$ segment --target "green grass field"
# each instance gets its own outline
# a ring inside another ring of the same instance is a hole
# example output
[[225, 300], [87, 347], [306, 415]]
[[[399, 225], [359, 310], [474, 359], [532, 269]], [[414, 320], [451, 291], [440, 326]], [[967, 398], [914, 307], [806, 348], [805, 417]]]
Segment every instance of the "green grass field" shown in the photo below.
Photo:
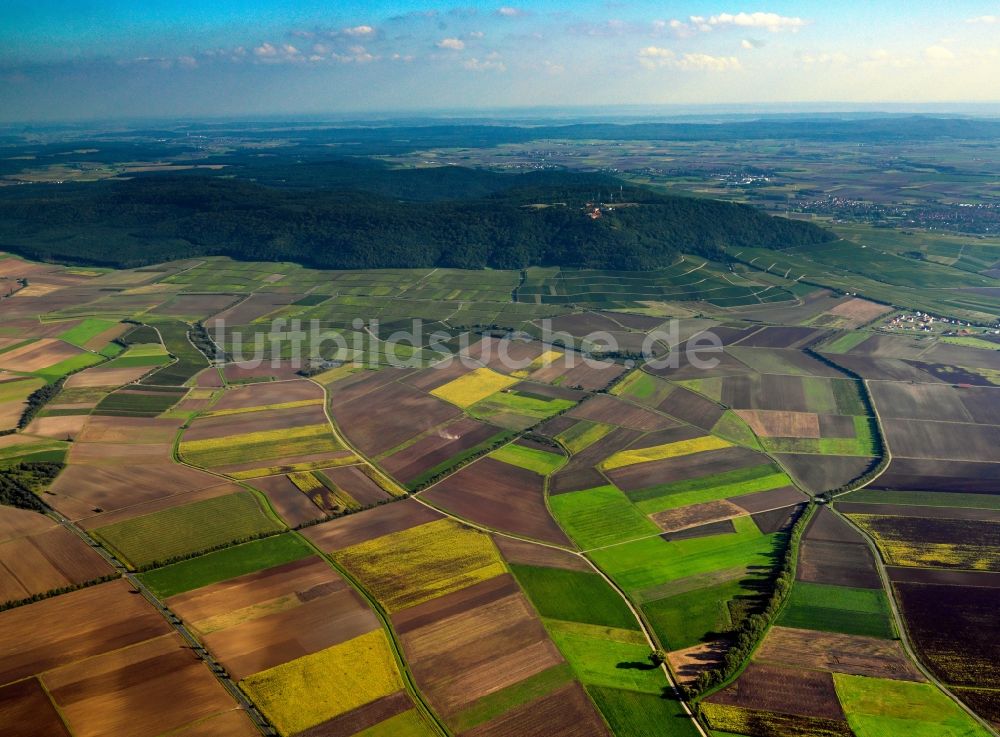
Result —
[[837, 412], [837, 404], [834, 386], [840, 381], [828, 379], [823, 377], [803, 376], [801, 380], [807, 404], [809, 411], [821, 414], [832, 414]]
[[235, 540], [265, 533], [281, 530], [284, 526], [266, 512], [261, 502], [251, 491], [241, 491], [236, 493], [179, 506], [98, 528], [93, 534], [132, 566], [138, 567], [207, 549]]
[[791, 484], [789, 477], [774, 464], [765, 464], [723, 473], [628, 492], [628, 496], [644, 514], [649, 514], [695, 504], [775, 489]]
[[86, 343], [117, 324], [118, 323], [114, 321], [95, 318], [86, 318], [81, 323], [58, 335], [59, 339], [82, 348]]
[[544, 476], [550, 474], [562, 465], [566, 458], [558, 454], [514, 444], [508, 444], [490, 454], [490, 457], [508, 464], [527, 469]]
[[677, 579], [748, 565], [774, 567], [782, 535], [762, 535], [748, 516], [732, 520], [737, 532], [701, 538], [669, 542], [657, 536], [595, 551], [591, 554], [592, 559], [621, 586], [628, 592], [637, 592]]
[[411, 709], [388, 719], [353, 735], [352, 737], [437, 737], [438, 732], [429, 725], [424, 717], [415, 709]]
[[786, 604], [777, 621], [781, 626], [884, 638], [888, 639], [895, 636], [887, 595], [880, 589], [865, 589], [795, 581]]
[[637, 369], [612, 388], [611, 394], [624, 397], [651, 406], [655, 406], [661, 403], [673, 391], [674, 386], [664, 380]]
[[181, 399], [187, 393], [183, 388], [171, 391], [158, 391], [144, 394], [126, 390], [114, 392], [108, 395], [97, 404], [94, 413], [100, 415], [112, 415], [146, 417], [155, 416], [169, 409]]
[[748, 596], [752, 593], [744, 588], [738, 579], [685, 592], [642, 604], [642, 609], [657, 635], [669, 650], [677, 650], [693, 646], [702, 642], [707, 634], [729, 631], [733, 625], [728, 603], [738, 596]]
[[695, 392], [703, 395], [711, 399], [716, 402], [721, 403], [723, 384], [723, 377], [711, 377], [703, 379], [693, 379], [678, 381], [676, 383]]
[[950, 699], [931, 684], [857, 676], [834, 673], [835, 686], [849, 725], [858, 737], [895, 737], [903, 735], [907, 737], [987, 737], [989, 733], [975, 722]]
[[575, 402], [569, 400], [545, 398], [511, 390], [495, 393], [466, 409], [470, 416], [480, 419], [488, 420], [502, 414], [515, 414], [538, 421], [547, 419], [574, 406]]
[[541, 616], [548, 618], [625, 629], [639, 629], [639, 624], [620, 596], [597, 573], [518, 565], [511, 565], [511, 570]]
[[455, 734], [462, 733], [487, 722], [516, 707], [546, 695], [574, 679], [574, 673], [569, 664], [565, 663], [547, 669], [499, 691], [479, 699], [471, 706], [448, 718], [448, 725]]
[[836, 406], [836, 413], [844, 415], [864, 416], [870, 413], [863, 399], [862, 388], [858, 381], [845, 379], [832, 381], [832, 385]]
[[86, 353], [82, 353], [33, 373], [51, 383], [62, 377], [91, 366], [101, 363], [105, 358], [98, 354]]
[[104, 357], [111, 359], [116, 357], [125, 351], [125, 348], [117, 342], [109, 342], [97, 352]]
[[107, 364], [108, 368], [127, 368], [163, 366], [172, 360], [159, 343], [154, 344], [137, 344], [130, 347]]
[[555, 644], [577, 674], [580, 681], [586, 685], [595, 685], [658, 694], [667, 686], [665, 676], [659, 668], [653, 667], [649, 659], [651, 649], [641, 632], [550, 620], [543, 620]]
[[669, 693], [656, 694], [592, 685], [587, 687], [587, 691], [617, 737], [648, 737], [655, 734], [664, 737], [696, 737], [699, 733], [693, 721], [684, 711], [679, 701]]
[[160, 598], [164, 598], [257, 571], [295, 561], [307, 557], [315, 552], [304, 540], [293, 533], [264, 538], [177, 563], [139, 575], [140, 580]]
[[733, 442], [760, 451], [760, 444], [752, 429], [733, 411], [727, 410], [710, 430], [712, 434]]
[[870, 337], [870, 333], [858, 331], [851, 331], [842, 334], [822, 346], [822, 351], [826, 353], [837, 354], [843, 354], [848, 352], [859, 345]]
[[550, 507], [555, 518], [570, 537], [583, 549], [590, 549], [659, 534], [660, 529], [636, 508], [621, 491], [611, 485], [588, 490], [555, 495], [549, 498]]
[[38, 378], [26, 378], [0, 383], [0, 403], [7, 402], [20, 402], [27, 398], [27, 396], [44, 385], [45, 381]]

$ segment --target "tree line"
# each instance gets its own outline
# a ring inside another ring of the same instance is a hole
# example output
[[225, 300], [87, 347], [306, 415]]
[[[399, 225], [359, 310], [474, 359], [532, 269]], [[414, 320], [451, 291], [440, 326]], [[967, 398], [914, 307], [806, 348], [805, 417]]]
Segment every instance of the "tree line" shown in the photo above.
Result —
[[588, 202], [611, 191], [607, 177], [549, 173], [545, 179], [519, 179], [524, 185], [480, 196], [442, 201], [402, 200], [366, 190], [275, 188], [236, 179], [189, 176], [155, 176], [126, 181], [39, 187], [11, 187], [0, 193], [0, 246], [34, 259], [128, 268], [182, 258], [215, 255], [258, 261], [292, 261], [308, 267], [342, 269], [438, 267], [516, 269], [542, 265], [621, 270], [648, 270], [666, 266], [682, 252], [725, 261], [724, 247], [799, 247], [835, 239], [832, 233], [814, 225], [772, 217], [748, 206], [703, 199], [663, 195], [644, 188], [622, 186], [614, 195], [620, 206], [604, 207], [599, 218], [590, 218]]

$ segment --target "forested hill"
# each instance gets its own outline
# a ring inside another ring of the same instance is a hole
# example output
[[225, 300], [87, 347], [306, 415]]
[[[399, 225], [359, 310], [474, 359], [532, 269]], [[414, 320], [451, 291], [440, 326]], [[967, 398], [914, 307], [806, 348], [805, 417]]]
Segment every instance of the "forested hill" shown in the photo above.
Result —
[[[770, 217], [751, 207], [714, 201], [662, 195], [599, 175], [552, 172], [509, 176], [450, 167], [446, 170], [388, 171], [360, 163], [354, 178], [346, 171], [323, 187], [269, 187], [255, 182], [219, 177], [161, 176], [79, 185], [10, 187], [0, 190], [0, 248], [43, 260], [130, 267], [194, 256], [224, 255], [239, 259], [292, 261], [319, 268], [370, 268], [397, 267], [522, 268], [532, 264], [630, 270], [653, 269], [673, 261], [680, 252], [720, 258], [722, 246], [785, 247], [823, 242], [835, 238], [830, 232], [809, 224]], [[588, 202], [615, 199], [596, 218]]]

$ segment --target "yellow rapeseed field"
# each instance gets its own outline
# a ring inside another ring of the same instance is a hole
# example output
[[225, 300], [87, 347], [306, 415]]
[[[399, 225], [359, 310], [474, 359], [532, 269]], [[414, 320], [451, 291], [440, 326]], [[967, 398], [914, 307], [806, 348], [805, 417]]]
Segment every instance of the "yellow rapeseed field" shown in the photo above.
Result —
[[1000, 572], [1000, 555], [995, 546], [987, 544], [985, 540], [976, 537], [974, 530], [970, 529], [966, 538], [955, 542], [934, 542], [923, 539], [916, 539], [906, 530], [896, 530], [894, 524], [898, 518], [883, 515], [851, 514], [851, 519], [873, 537], [889, 564], [900, 566], [957, 568], [983, 571]]
[[317, 489], [322, 488], [323, 484], [312, 474], [307, 471], [294, 472], [289, 474], [288, 477], [299, 490], [303, 492], [308, 492]]
[[431, 391], [433, 395], [464, 408], [468, 407], [474, 404], [496, 392], [518, 383], [518, 378], [506, 376], [487, 368], [478, 368]]
[[531, 362], [528, 366], [523, 369], [513, 372], [513, 376], [523, 378], [528, 376], [535, 371], [550, 365], [560, 358], [564, 355], [561, 351], [553, 350], [547, 350]]
[[295, 734], [402, 689], [403, 685], [385, 634], [381, 628], [348, 641], [250, 676], [240, 683], [241, 687], [284, 736]]
[[180, 442], [179, 453], [190, 463], [207, 467], [292, 456], [335, 451], [342, 448], [324, 423], [294, 428], [263, 431], [198, 440]]
[[407, 491], [390, 477], [377, 468], [369, 464], [365, 464], [360, 467], [363, 472], [385, 491], [393, 496], [405, 496]]
[[333, 557], [359, 579], [364, 586], [391, 612], [415, 605], [505, 573], [506, 568], [491, 540], [487, 535], [449, 519], [443, 519], [377, 538], [334, 553]]
[[729, 447], [733, 444], [718, 437], [708, 435], [697, 438], [639, 449], [619, 451], [601, 463], [604, 470], [611, 470], [620, 467], [692, 454]]

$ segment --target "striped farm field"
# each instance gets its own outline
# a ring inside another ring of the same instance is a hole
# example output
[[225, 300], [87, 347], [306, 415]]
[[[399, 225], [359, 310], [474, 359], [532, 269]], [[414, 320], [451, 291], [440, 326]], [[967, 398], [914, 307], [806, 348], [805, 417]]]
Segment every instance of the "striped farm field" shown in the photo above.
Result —
[[689, 440], [685, 440], [639, 449], [621, 451], [613, 455], [601, 464], [603, 469], [609, 470], [642, 463], [689, 455], [697, 453], [731, 447], [733, 443], [711, 435], [707, 435]]
[[229, 408], [209, 411], [202, 414], [201, 417], [217, 417], [262, 411], [294, 409], [308, 406], [321, 405], [324, 401], [320, 398], [308, 399], [254, 406]]
[[886, 594], [882, 589], [868, 589], [795, 581], [786, 604], [777, 621], [780, 626], [873, 637], [892, 638], [894, 633], [889, 604]]
[[240, 682], [240, 686], [284, 736], [296, 734], [352, 710], [401, 690], [403, 686], [386, 635], [379, 629], [345, 642], [253, 675]]
[[247, 462], [262, 461], [269, 459], [341, 450], [342, 446], [335, 439], [327, 425], [310, 425], [302, 427], [264, 431], [191, 441], [181, 441], [179, 451], [186, 461], [194, 465], [209, 467]]
[[433, 395], [464, 408], [468, 407], [499, 391], [518, 383], [519, 379], [503, 375], [489, 368], [478, 368], [431, 391]]
[[549, 500], [553, 515], [569, 536], [582, 548], [587, 549], [615, 544], [640, 538], [658, 535], [662, 531], [632, 504], [622, 492], [612, 485], [552, 496]]
[[294, 485], [302, 492], [308, 492], [319, 489], [324, 488], [324, 484], [312, 474], [307, 471], [292, 472], [288, 476]]
[[581, 420], [565, 431], [556, 435], [556, 439], [560, 442], [573, 454], [578, 453], [596, 442], [616, 428], [611, 425], [585, 420]]
[[271, 516], [252, 492], [244, 491], [167, 509], [95, 529], [93, 534], [135, 568], [207, 549], [229, 542], [283, 529], [283, 525]]
[[686, 506], [776, 489], [792, 484], [790, 478], [776, 466], [768, 464], [735, 470], [633, 491], [626, 494], [644, 514], [650, 514]]
[[359, 579], [388, 611], [397, 611], [463, 588], [507, 572], [498, 552], [487, 535], [448, 519], [431, 522], [373, 539], [334, 553], [333, 558]]

